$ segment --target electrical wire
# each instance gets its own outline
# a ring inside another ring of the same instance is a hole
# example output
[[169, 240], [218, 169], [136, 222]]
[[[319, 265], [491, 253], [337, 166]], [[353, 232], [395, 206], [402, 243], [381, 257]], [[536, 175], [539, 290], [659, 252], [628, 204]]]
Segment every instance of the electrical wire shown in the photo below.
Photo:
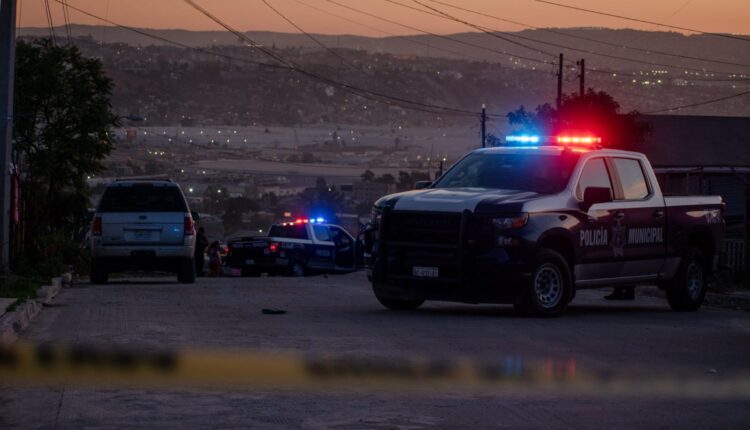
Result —
[[750, 94], [750, 91], [746, 91], [728, 96], [723, 97], [709, 100], [701, 102], [667, 108], [648, 112], [644, 112], [644, 114], [654, 114], [666, 112], [670, 112], [689, 108], [722, 102], [723, 101], [740, 97]]
[[261, 0], [266, 6], [283, 19], [315, 43], [334, 56], [350, 68], [356, 70], [359, 68], [356, 65], [352, 63], [344, 57], [331, 48], [327, 46], [315, 37], [310, 34], [303, 29], [290, 19], [277, 9], [272, 6], [267, 0]]
[[523, 59], [528, 61], [548, 65], [554, 65], [554, 62], [529, 57], [491, 48], [448, 36], [434, 33], [389, 19], [369, 12], [346, 5], [334, 0], [327, 0], [328, 2], [338, 6], [355, 12], [367, 16], [405, 28], [442, 39], [452, 41], [452, 42], [503, 55]]
[[62, 0], [62, 7], [63, 17], [66, 33], [68, 45], [72, 44], [72, 34], [71, 30], [69, 10], [67, 7], [67, 0]]
[[730, 34], [718, 33], [711, 32], [690, 28], [655, 22], [642, 19], [624, 16], [600, 11], [593, 10], [551, 1], [547, 0], [535, 0], [536, 2], [559, 7], [610, 17], [641, 23], [659, 26], [678, 30], [691, 32], [718, 37], [747, 42], [750, 42], [750, 39]]
[[[736, 74], [736, 72], [714, 71], [704, 69], [700, 69], [684, 66], [680, 66], [636, 59], [609, 54], [602, 53], [588, 49], [578, 48], [553, 42], [543, 41], [510, 33], [505, 33], [511, 36], [520, 38], [541, 44], [602, 57], [628, 62], [660, 67], [675, 68], [703, 73], [728, 74]], [[499, 30], [486, 27], [470, 23], [464, 20], [456, 19], [451, 16], [440, 11], [439, 9], [428, 6], [418, 0], [411, 0], [414, 2], [439, 13], [434, 13], [416, 8], [413, 8], [391, 0], [383, 0], [385, 1], [418, 11], [430, 15], [462, 23], [469, 26], [480, 30], [490, 35], [494, 32], [499, 32]], [[569, 60], [568, 64], [573, 64]]]
[[[443, 1], [439, 0], [427, 0], [431, 2], [487, 18], [493, 19], [498, 21], [512, 24], [531, 29], [542, 31], [548, 33], [586, 41], [616, 48], [632, 50], [648, 54], [654, 54], [689, 60], [745, 67], [750, 67], [750, 64], [744, 63], [739, 63], [711, 58], [697, 57], [650, 49], [642, 48], [625, 44], [609, 42], [601, 40], [555, 30], [548, 28], [542, 28], [518, 21], [509, 19], [470, 9]], [[673, 66], [677, 68], [683, 66]]]
[[49, 4], [49, 0], [43, 0], [43, 4], [45, 11], [46, 16], [48, 25], [48, 30], [53, 44], [57, 45], [56, 37], [53, 20]]
[[484, 59], [469, 55], [464, 53], [433, 45], [413, 39], [407, 36], [398, 35], [361, 22], [326, 10], [299, 0], [293, 0], [296, 2], [319, 12], [354, 24], [388, 36], [404, 40], [411, 43], [428, 48], [450, 53], [454, 55], [464, 57], [476, 61], [487, 61]]

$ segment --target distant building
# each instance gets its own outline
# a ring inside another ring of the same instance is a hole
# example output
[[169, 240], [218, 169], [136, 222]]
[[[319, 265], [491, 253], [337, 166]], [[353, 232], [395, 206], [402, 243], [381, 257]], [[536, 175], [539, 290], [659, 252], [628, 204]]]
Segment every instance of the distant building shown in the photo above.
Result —
[[[683, 116], [679, 115], [648, 115], [643, 118], [652, 124], [653, 130], [640, 150], [646, 154], [654, 168], [663, 191], [667, 194], [712, 194], [721, 195], [726, 203], [727, 239], [725, 249], [736, 271], [749, 268], [747, 258], [750, 254], [748, 247], [750, 234], [750, 117]], [[744, 249], [744, 255], [735, 255]]]

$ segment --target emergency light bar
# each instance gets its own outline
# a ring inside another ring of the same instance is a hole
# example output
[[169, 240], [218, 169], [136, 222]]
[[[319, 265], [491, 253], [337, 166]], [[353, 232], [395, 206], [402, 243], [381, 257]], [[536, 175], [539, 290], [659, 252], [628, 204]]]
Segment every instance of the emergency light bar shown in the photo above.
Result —
[[603, 138], [592, 136], [572, 136], [568, 135], [552, 136], [522, 135], [511, 135], [506, 137], [506, 143], [529, 144], [547, 144], [588, 146], [601, 144]]
[[281, 225], [286, 226], [290, 226], [304, 224], [321, 224], [326, 222], [325, 218], [320, 217], [316, 217], [318, 218], [299, 218], [293, 221], [285, 222]]

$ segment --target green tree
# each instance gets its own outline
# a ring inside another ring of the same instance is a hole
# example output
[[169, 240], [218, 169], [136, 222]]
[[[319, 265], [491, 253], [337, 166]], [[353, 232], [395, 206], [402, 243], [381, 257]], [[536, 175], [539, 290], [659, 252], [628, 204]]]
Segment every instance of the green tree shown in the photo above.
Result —
[[508, 114], [510, 124], [516, 126], [516, 132], [546, 135], [555, 135], [563, 133], [572, 134], [588, 134], [602, 137], [603, 145], [621, 149], [637, 149], [644, 141], [651, 128], [649, 124], [641, 120], [640, 115], [636, 110], [626, 113], [620, 113], [620, 105], [612, 96], [605, 92], [589, 89], [584, 95], [576, 94], [564, 95], [559, 110], [548, 103], [538, 106], [534, 112], [526, 111], [523, 106]]
[[19, 41], [16, 49], [14, 138], [13, 157], [21, 173], [22, 224], [18, 230], [26, 234], [16, 250], [16, 257], [26, 258], [31, 261], [46, 258], [45, 253], [59, 252], [49, 245], [51, 235], [58, 237], [53, 242], [59, 244], [72, 238], [72, 232], [87, 221], [86, 213], [89, 202], [88, 176], [104, 171], [102, 162], [114, 148], [114, 135], [110, 130], [118, 125], [118, 118], [111, 110], [112, 80], [107, 77], [99, 60], [84, 57], [75, 46], [57, 47], [47, 39], [31, 42]]
[[370, 170], [366, 170], [361, 176], [362, 181], [365, 182], [372, 182], [376, 175], [371, 171]]

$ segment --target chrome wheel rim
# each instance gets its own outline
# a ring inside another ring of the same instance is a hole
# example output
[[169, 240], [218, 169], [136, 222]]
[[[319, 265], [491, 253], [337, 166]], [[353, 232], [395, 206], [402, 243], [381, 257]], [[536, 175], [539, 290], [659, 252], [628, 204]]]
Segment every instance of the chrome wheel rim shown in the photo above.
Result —
[[298, 277], [302, 277], [304, 274], [304, 270], [301, 264], [297, 263], [295, 263], [292, 267], [292, 272], [293, 276]]
[[534, 276], [534, 291], [539, 304], [546, 308], [550, 308], [559, 304], [562, 299], [563, 293], [563, 276], [559, 269], [554, 264], [546, 263], [537, 269]]
[[687, 290], [689, 295], [692, 299], [698, 299], [702, 291], [703, 285], [703, 276], [702, 269], [698, 263], [693, 260], [688, 267], [686, 273]]

